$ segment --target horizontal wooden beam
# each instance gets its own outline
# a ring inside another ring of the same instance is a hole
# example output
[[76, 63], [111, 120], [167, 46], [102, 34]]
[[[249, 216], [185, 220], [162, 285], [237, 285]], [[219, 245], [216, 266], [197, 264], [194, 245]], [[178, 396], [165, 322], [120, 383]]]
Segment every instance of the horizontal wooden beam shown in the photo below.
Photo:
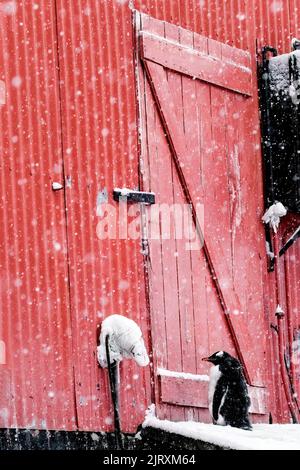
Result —
[[[141, 48], [141, 56], [144, 61], [150, 61], [161, 65], [169, 69], [209, 83], [244, 95], [251, 96], [253, 92], [252, 85], [252, 72], [250, 67], [251, 63], [249, 53], [249, 67], [242, 65], [245, 61], [245, 51], [241, 51], [241, 63], [234, 63], [225, 58], [224, 60], [205, 54], [176, 42], [142, 31], [140, 34]], [[238, 58], [238, 54], [234, 55]]]
[[[208, 408], [208, 381], [199, 381], [177, 377], [159, 375], [160, 380], [161, 402], [182, 406], [202, 408]], [[249, 393], [251, 400], [251, 407], [250, 412], [254, 414], [265, 415], [266, 413], [266, 388], [260, 387], [248, 386]]]

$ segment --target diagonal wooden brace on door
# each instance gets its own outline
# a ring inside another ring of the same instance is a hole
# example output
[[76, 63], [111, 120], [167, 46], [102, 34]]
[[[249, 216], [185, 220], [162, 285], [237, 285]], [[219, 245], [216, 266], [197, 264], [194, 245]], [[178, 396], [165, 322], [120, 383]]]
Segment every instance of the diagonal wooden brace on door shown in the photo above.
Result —
[[[196, 182], [196, 172], [184, 164], [188, 149], [186, 138], [180, 124], [177, 121], [174, 100], [166, 76], [164, 67], [168, 67], [173, 70], [181, 72], [194, 77], [195, 69], [189, 71], [185, 64], [185, 70], [174, 67], [175, 62], [184, 62], [184, 57], [173, 57], [172, 63], [168, 61], [169, 53], [166, 49], [161, 56], [158, 50], [151, 53], [151, 42], [157, 46], [158, 39], [154, 37], [154, 43], [149, 36], [141, 33], [140, 40], [141, 57], [146, 70], [147, 76], [173, 157], [181, 184], [187, 201], [192, 207], [193, 220], [200, 239], [203, 244], [204, 253], [214, 285], [240, 360], [243, 365], [246, 378], [249, 384], [254, 384], [257, 368], [253, 360], [254, 348], [253, 340], [248, 334], [246, 312], [243, 312], [239, 298], [234, 289], [224, 289], [223, 285], [231, 278], [230, 272], [223, 266], [221, 271], [213, 249], [211, 247], [213, 243], [219, 243], [215, 240], [204, 240], [203, 231], [197, 218], [196, 206], [201, 196], [199, 186]], [[243, 66], [240, 70], [242, 75], [239, 88], [234, 85], [234, 91], [246, 95], [251, 95], [251, 75], [249, 81], [249, 73]], [[195, 77], [214, 83], [211, 74], [207, 73]], [[219, 82], [214, 84], [230, 88], [225, 81], [222, 85], [219, 77]], [[218, 245], [219, 256], [223, 256], [222, 247]], [[171, 42], [171, 53], [174, 46]], [[159, 41], [165, 43], [168, 41]]]

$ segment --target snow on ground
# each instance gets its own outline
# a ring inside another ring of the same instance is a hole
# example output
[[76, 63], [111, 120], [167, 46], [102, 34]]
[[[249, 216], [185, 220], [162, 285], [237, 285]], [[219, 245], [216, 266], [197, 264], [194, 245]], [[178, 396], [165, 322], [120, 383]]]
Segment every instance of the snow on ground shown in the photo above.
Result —
[[159, 429], [168, 432], [220, 446], [236, 450], [300, 450], [300, 425], [257, 424], [253, 426], [253, 431], [246, 431], [228, 426], [218, 426], [211, 424], [198, 423], [190, 421], [188, 422], [172, 422], [165, 420], [160, 420], [150, 414], [147, 415], [143, 427], [150, 427]]

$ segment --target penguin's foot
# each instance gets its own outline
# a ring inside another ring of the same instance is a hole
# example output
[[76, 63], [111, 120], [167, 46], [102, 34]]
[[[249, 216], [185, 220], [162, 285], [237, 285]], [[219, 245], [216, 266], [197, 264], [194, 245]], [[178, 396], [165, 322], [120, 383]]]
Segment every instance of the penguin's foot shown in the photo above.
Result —
[[253, 431], [253, 428], [248, 426], [246, 427], [242, 427], [241, 429], [248, 431]]

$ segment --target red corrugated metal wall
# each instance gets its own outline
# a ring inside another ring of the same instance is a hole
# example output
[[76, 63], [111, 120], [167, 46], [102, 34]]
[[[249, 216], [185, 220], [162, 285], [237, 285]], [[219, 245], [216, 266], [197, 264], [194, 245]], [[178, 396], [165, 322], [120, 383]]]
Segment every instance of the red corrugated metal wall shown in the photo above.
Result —
[[[227, 0], [155, 0], [61, 0], [11, 1], [1, 0], [0, 5], [0, 78], [7, 86], [6, 105], [1, 105], [0, 206], [0, 292], [0, 340], [6, 343], [7, 363], [0, 365], [0, 426], [66, 429], [111, 429], [111, 408], [106, 374], [97, 367], [95, 357], [97, 328], [104, 316], [117, 312], [123, 313], [138, 321], [147, 337], [148, 323], [143, 262], [139, 241], [97, 239], [97, 205], [107, 189], [110, 202], [113, 186], [138, 187], [138, 142], [133, 40], [132, 8], [237, 47], [251, 50], [254, 73], [256, 40], [260, 46], [267, 43], [278, 47], [280, 52], [288, 51], [291, 37], [300, 35], [300, 0]], [[122, 393], [122, 418], [125, 430], [132, 431], [143, 418], [145, 408], [151, 400], [149, 371], [127, 364], [122, 365], [121, 378], [126, 385]], [[269, 302], [274, 284], [272, 276], [266, 275], [265, 309], [268, 322], [273, 316], [273, 304]], [[284, 396], [280, 392], [271, 400], [275, 417], [286, 417]], [[64, 191], [52, 193], [51, 181], [58, 181], [66, 185]], [[275, 365], [270, 380], [270, 393], [274, 393], [273, 383], [280, 383]], [[300, 289], [294, 264], [292, 281], [298, 294]], [[258, 108], [256, 99], [257, 119], [253, 124], [253, 130], [258, 132]], [[294, 309], [299, 309], [299, 294], [293, 300]], [[299, 248], [289, 256], [299, 261]]]
[[0, 365], [0, 427], [62, 428], [74, 429], [76, 425], [73, 386], [71, 328], [67, 265], [67, 248], [64, 200], [60, 193], [52, 193], [51, 182], [64, 179], [62, 162], [59, 87], [57, 68], [55, 14], [54, 1], [44, 0], [38, 3], [37, 9], [32, 2], [0, 2], [0, 77], [6, 85], [6, 104], [0, 107], [0, 137], [1, 154], [0, 167], [0, 298], [1, 320], [0, 338], [6, 345], [6, 364]]
[[[112, 203], [111, 193], [114, 186], [138, 187], [135, 88], [133, 61], [131, 12], [125, 4], [97, 1], [39, 1], [35, 3], [25, 0], [21, 2], [1, 2], [1, 78], [6, 84], [7, 103], [1, 107], [1, 321], [0, 339], [6, 347], [6, 364], [1, 365], [1, 401], [0, 426], [58, 429], [112, 430], [112, 415], [107, 375], [98, 368], [95, 354], [100, 322], [110, 313], [122, 313], [137, 320], [147, 336], [147, 315], [143, 263], [139, 241], [100, 241], [97, 236], [99, 194], [107, 192]], [[143, 419], [150, 394], [150, 372], [127, 362], [125, 369], [121, 365], [121, 381], [125, 384], [122, 395], [122, 419], [126, 429], [133, 431]], [[51, 185], [54, 180], [65, 186], [64, 191], [52, 192]]]
[[[112, 418], [109, 400], [107, 372], [98, 369], [95, 356], [97, 326], [108, 314], [121, 313], [136, 320], [141, 326], [147, 338], [147, 314], [143, 273], [143, 258], [139, 240], [99, 240], [96, 232], [99, 219], [97, 214], [101, 206], [101, 195], [108, 193], [108, 200], [111, 204], [113, 187], [138, 187], [138, 172], [135, 85], [133, 64], [132, 29], [131, 12], [125, 2], [89, 1], [68, 1], [57, 1], [58, 49], [60, 68], [63, 150], [65, 176], [70, 182], [66, 194], [70, 271], [71, 302], [75, 382], [79, 428], [84, 429], [111, 429]], [[149, 398], [150, 377], [148, 369], [139, 369], [137, 365], [127, 361], [121, 368], [121, 381], [124, 385], [121, 398], [121, 418], [126, 429], [133, 431], [138, 423], [142, 421]]]

